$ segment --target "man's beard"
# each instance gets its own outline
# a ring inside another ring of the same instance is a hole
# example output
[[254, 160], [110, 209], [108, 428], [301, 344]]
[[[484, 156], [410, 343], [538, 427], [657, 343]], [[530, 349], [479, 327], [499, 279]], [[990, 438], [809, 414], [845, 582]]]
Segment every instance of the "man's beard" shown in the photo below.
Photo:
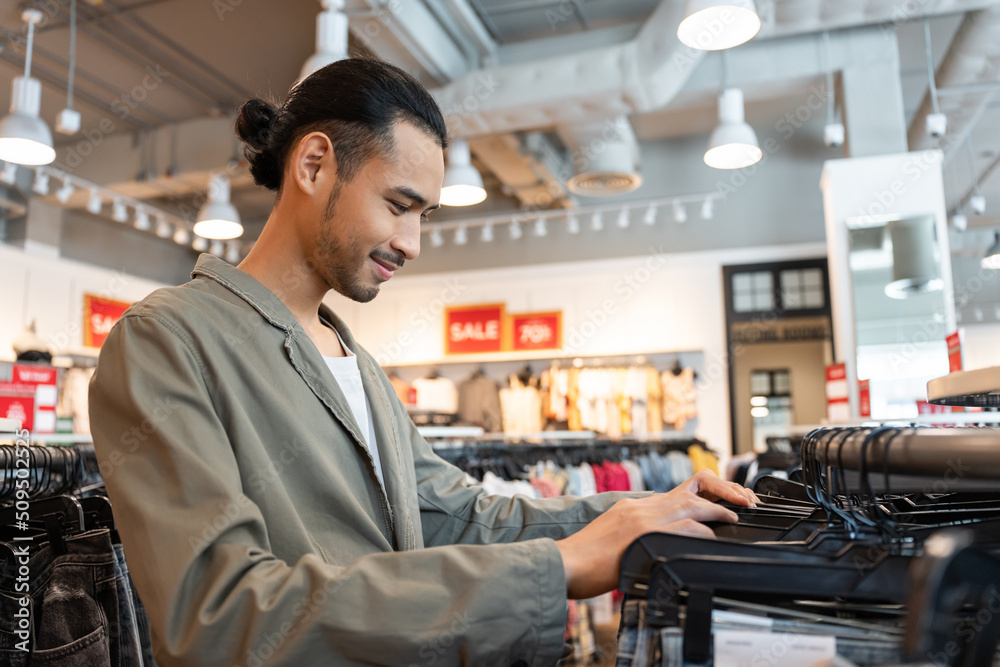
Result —
[[[379, 294], [379, 285], [365, 285], [361, 280], [360, 275], [364, 269], [368, 255], [363, 255], [360, 243], [349, 231], [345, 242], [338, 242], [333, 233], [333, 222], [337, 200], [340, 192], [339, 183], [332, 192], [326, 209], [316, 252], [319, 266], [324, 280], [329, 288], [356, 302], [367, 303], [374, 299]], [[362, 256], [366, 259], [359, 265], [352, 265], [350, 259]]]

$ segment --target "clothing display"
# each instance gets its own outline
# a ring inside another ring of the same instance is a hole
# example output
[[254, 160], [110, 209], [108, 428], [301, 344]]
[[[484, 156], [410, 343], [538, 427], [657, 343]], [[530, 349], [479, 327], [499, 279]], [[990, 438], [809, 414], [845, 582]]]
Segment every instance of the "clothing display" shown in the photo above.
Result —
[[[718, 541], [655, 532], [639, 538], [624, 552], [621, 591], [629, 596], [623, 607], [617, 663], [620, 667], [753, 664], [764, 655], [781, 656], [784, 664], [831, 664], [877, 666], [927, 663], [967, 667], [998, 664], [1000, 633], [993, 618], [1000, 571], [1000, 461], [997, 451], [1000, 429], [992, 428], [824, 428], [813, 432], [801, 442], [801, 482], [764, 477], [753, 488], [761, 501], [755, 508], [734, 507], [740, 522], [713, 524]], [[957, 461], [963, 461], [961, 476], [953, 475]]]
[[673, 425], [677, 429], [682, 430], [687, 421], [697, 416], [697, 395], [694, 383], [694, 371], [690, 368], [676, 369], [665, 371], [661, 374], [663, 408], [662, 419], [665, 424]]
[[526, 434], [542, 432], [545, 428], [544, 403], [542, 392], [530, 381], [526, 383], [515, 374], [509, 377], [510, 386], [500, 390], [499, 395], [502, 414], [503, 432], [509, 434]]
[[458, 410], [460, 422], [467, 425], [480, 426], [488, 433], [499, 432], [502, 428], [502, 413], [499, 389], [497, 383], [488, 377], [483, 372], [479, 371], [459, 385], [459, 406]]
[[[368, 663], [403, 665], [423, 663], [422, 653], [455, 618], [489, 618], [491, 622], [466, 624], [436, 656], [443, 662], [456, 662], [459, 654], [473, 664], [551, 665], [562, 655], [566, 615], [566, 580], [556, 542], [595, 519], [624, 494], [611, 494], [583, 499], [488, 496], [480, 486], [467, 483], [464, 472], [442, 460], [418, 434], [389, 381], [339, 318], [324, 307], [320, 312], [357, 356], [381, 455], [385, 486], [380, 485], [362, 433], [318, 350], [282, 302], [255, 279], [215, 257], [202, 254], [189, 284], [154, 292], [127, 312], [105, 342], [90, 393], [94, 442], [135, 585], [146, 606], [158, 663], [167, 667], [246, 663], [282, 623], [294, 623], [273, 658], [283, 664]], [[152, 432], [133, 431], [157, 405], [161, 416]], [[233, 332], [250, 331], [233, 355]]]
[[90, 425], [88, 399], [89, 384], [95, 370], [93, 367], [83, 368], [74, 367], [63, 371], [60, 378], [59, 395], [56, 411], [59, 417], [73, 418], [73, 432], [80, 434], [90, 434]]
[[457, 414], [459, 410], [459, 396], [455, 383], [450, 379], [443, 377], [433, 377], [431, 378], [421, 378], [413, 381], [412, 387], [415, 392], [415, 401], [412, 409], [417, 411], [447, 414]]

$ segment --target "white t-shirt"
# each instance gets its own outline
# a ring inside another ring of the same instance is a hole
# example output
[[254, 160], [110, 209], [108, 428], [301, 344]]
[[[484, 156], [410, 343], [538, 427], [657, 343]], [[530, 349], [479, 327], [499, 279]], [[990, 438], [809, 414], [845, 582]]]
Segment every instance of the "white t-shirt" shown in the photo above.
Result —
[[361, 434], [366, 436], [366, 443], [371, 454], [380, 483], [384, 484], [379, 451], [375, 435], [371, 411], [364, 389], [356, 355], [350, 351], [338, 333], [341, 344], [347, 355], [346, 357], [333, 357], [323, 356], [326, 363], [339, 387], [345, 395]]

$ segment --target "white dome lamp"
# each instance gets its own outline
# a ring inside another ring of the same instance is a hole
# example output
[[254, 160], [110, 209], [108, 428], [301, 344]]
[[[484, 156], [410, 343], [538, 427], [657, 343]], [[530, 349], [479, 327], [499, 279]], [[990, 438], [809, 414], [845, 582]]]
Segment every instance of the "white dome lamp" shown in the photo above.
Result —
[[50, 130], [46, 123], [39, 117], [41, 90], [41, 83], [30, 75], [35, 25], [44, 19], [42, 12], [36, 9], [27, 9], [22, 14], [22, 18], [28, 25], [24, 76], [14, 78], [10, 113], [0, 121], [0, 160], [12, 163], [35, 166], [49, 164], [55, 160], [56, 155]]
[[712, 133], [704, 160], [708, 166], [718, 169], [741, 169], [757, 163], [763, 157], [755, 132], [744, 120], [743, 92], [737, 88], [729, 88], [724, 90], [719, 99], [719, 115], [720, 123]]
[[318, 15], [316, 38], [317, 50], [305, 63], [301, 72], [300, 80], [325, 66], [344, 59], [348, 58], [348, 42], [349, 24], [348, 17], [343, 11], [345, 7], [345, 0], [320, 0], [324, 10]]
[[711, 51], [728, 49], [747, 42], [757, 34], [761, 27], [761, 20], [756, 10], [754, 0], [687, 0], [683, 19], [678, 27], [677, 34], [680, 41], [687, 46], [701, 50]]
[[204, 238], [218, 240], [226, 240], [236, 238], [242, 235], [244, 230], [237, 210], [230, 202], [230, 183], [228, 178], [225, 174], [215, 173], [210, 177], [209, 198], [205, 205], [200, 209], [194, 231], [196, 235]]
[[478, 204], [486, 199], [487, 195], [481, 175], [471, 164], [471, 154], [468, 144], [465, 140], [460, 139], [454, 141], [448, 149], [448, 164], [444, 177], [440, 200], [441, 204], [451, 206], [466, 206]]

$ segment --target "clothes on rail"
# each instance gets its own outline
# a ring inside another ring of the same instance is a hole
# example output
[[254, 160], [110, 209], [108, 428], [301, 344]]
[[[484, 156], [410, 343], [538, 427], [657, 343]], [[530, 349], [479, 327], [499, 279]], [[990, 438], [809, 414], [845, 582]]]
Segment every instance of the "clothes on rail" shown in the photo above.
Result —
[[499, 385], [481, 370], [459, 384], [459, 418], [461, 423], [481, 427], [488, 433], [497, 433], [502, 429], [502, 412]]
[[415, 411], [454, 415], [458, 413], [458, 390], [455, 384], [451, 379], [440, 376], [420, 378], [413, 381], [412, 387], [415, 392], [415, 401], [412, 407]]
[[[710, 524], [718, 540], [654, 533], [641, 537], [626, 550], [621, 563], [621, 592], [628, 596], [622, 611], [617, 666], [646, 667], [759, 664], [875, 666], [932, 663], [949, 667], [971, 667], [1000, 664], [1000, 618], [995, 613], [1000, 590], [1000, 429], [820, 428], [801, 441], [801, 482], [764, 476], [753, 487], [761, 502], [754, 508], [729, 507], [739, 515], [739, 523]], [[900, 491], [899, 477], [923, 476], [923, 491]], [[955, 473], [957, 460], [963, 461], [961, 476]]]

